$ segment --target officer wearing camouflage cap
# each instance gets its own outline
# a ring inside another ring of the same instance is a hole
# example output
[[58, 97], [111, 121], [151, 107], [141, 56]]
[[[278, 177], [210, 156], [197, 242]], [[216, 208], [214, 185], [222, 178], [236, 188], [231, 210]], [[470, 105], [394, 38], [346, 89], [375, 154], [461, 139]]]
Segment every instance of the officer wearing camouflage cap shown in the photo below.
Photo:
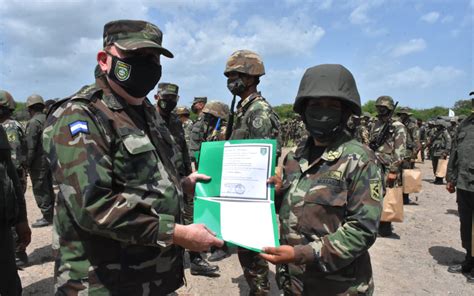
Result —
[[26, 104], [30, 117], [26, 127], [27, 161], [27, 166], [29, 171], [32, 184], [33, 193], [37, 204], [42, 213], [42, 217], [32, 224], [32, 228], [43, 227], [52, 224], [55, 198], [52, 176], [42, 145], [42, 135], [46, 119], [45, 108], [45, 104], [43, 98], [37, 94], [28, 96]]
[[[23, 193], [26, 193], [27, 181], [26, 148], [27, 149], [24, 129], [21, 123], [12, 118], [13, 110], [14, 112], [16, 104], [10, 93], [4, 90], [0, 90], [0, 123], [6, 134], [9, 146], [11, 147], [11, 159], [18, 176]], [[27, 221], [23, 223], [18, 223], [13, 231], [15, 242], [15, 253], [16, 265], [19, 267], [24, 267], [28, 262], [28, 257], [26, 252], [26, 248], [31, 240], [31, 232]]]
[[360, 98], [355, 81], [350, 71], [341, 65], [325, 64], [307, 69], [302, 78], [293, 108], [295, 112], [300, 114], [310, 135], [307, 140], [297, 147], [296, 152], [289, 152], [284, 161], [283, 180], [273, 176], [269, 181], [275, 184], [276, 199], [284, 198], [279, 212], [280, 224], [280, 248], [265, 248], [262, 257], [277, 265], [277, 280], [285, 295], [372, 295], [374, 290], [370, 257], [368, 250], [375, 241], [382, 208], [382, 174], [375, 155], [369, 148], [349, 136], [345, 130], [348, 117], [361, 114]]
[[[159, 113], [164, 120], [167, 128], [177, 144], [178, 152], [181, 154], [182, 162], [177, 164], [178, 171], [181, 177], [184, 177], [192, 173], [192, 169], [189, 154], [188, 148], [185, 137], [185, 132], [181, 123], [176, 114], [172, 112], [175, 108], [179, 99], [178, 93], [179, 89], [178, 85], [170, 83], [158, 83], [158, 91], [154, 98], [157, 102], [157, 109]], [[219, 270], [218, 266], [212, 266], [203, 258], [199, 252], [189, 251], [190, 261], [190, 271], [192, 275], [216, 276], [216, 272]], [[194, 195], [184, 196], [184, 213], [183, 217], [186, 225], [189, 225], [193, 223], [193, 204]]]
[[54, 226], [59, 242], [59, 253], [55, 261], [56, 295], [168, 295], [184, 284], [183, 248], [198, 251], [206, 250], [211, 246], [224, 244], [202, 225], [182, 225], [182, 208], [184, 195], [193, 195], [195, 181], [210, 178], [196, 173], [182, 178], [176, 165], [182, 163], [183, 159], [163, 120], [146, 96], [157, 84], [161, 76], [161, 56], [173, 57], [170, 51], [162, 47], [162, 33], [157, 26], [144, 21], [130, 20], [117, 20], [104, 25], [103, 44], [104, 48], [97, 53], [97, 61], [104, 75], [95, 75], [101, 82], [87, 86], [51, 110], [44, 133], [44, 144], [59, 190]]
[[436, 176], [436, 172], [439, 160], [440, 159], [445, 159], [449, 156], [449, 152], [451, 148], [451, 138], [446, 128], [445, 122], [441, 119], [437, 119], [434, 123], [435, 127], [430, 137], [428, 146], [430, 151], [429, 151], [432, 162], [432, 166], [435, 177], [434, 184], [440, 185], [444, 185], [443, 178]]
[[[281, 147], [281, 139], [279, 134], [280, 126], [280, 120], [270, 105], [257, 89], [261, 76], [265, 75], [265, 70], [263, 62], [260, 56], [255, 52], [248, 50], [236, 50], [228, 59], [225, 67], [224, 74], [227, 78], [227, 86], [230, 92], [234, 95], [230, 110], [230, 114], [229, 121], [226, 132], [226, 137], [232, 140], [243, 139], [277, 139], [278, 155]], [[258, 257], [258, 253], [241, 248], [238, 249], [239, 260], [244, 272], [244, 275], [250, 287], [251, 294], [260, 295], [265, 295], [269, 293], [268, 270], [268, 266], [267, 262]], [[237, 95], [240, 99], [237, 105], [237, 109], [234, 115], [234, 106]]]
[[[381, 96], [376, 100], [375, 104], [377, 112], [377, 118], [370, 131], [370, 142], [374, 142], [382, 130], [385, 124], [389, 124], [389, 128], [386, 135], [383, 143], [378, 147], [374, 151], [378, 159], [383, 166], [384, 170], [384, 181], [387, 187], [391, 187], [398, 186], [401, 176], [400, 166], [405, 156], [406, 150], [407, 132], [405, 127], [401, 122], [389, 117], [390, 114], [395, 108], [393, 99], [389, 96]], [[392, 229], [391, 222], [381, 221], [379, 228], [379, 235], [384, 236], [388, 236], [392, 235]]]

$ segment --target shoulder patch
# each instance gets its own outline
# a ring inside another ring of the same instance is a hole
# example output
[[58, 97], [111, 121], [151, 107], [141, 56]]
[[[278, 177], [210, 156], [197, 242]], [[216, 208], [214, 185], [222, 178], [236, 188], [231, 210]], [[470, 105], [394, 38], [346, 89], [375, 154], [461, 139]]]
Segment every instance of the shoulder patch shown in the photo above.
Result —
[[88, 123], [89, 122], [85, 121], [78, 120], [69, 124], [69, 127], [72, 138], [73, 137], [80, 133], [89, 134]]
[[263, 125], [263, 119], [260, 117], [258, 117], [253, 120], [252, 125], [255, 129], [258, 129], [262, 127]]
[[381, 180], [377, 179], [372, 179], [369, 181], [370, 185], [370, 194], [371, 198], [377, 201], [381, 201], [382, 197], [382, 187]]

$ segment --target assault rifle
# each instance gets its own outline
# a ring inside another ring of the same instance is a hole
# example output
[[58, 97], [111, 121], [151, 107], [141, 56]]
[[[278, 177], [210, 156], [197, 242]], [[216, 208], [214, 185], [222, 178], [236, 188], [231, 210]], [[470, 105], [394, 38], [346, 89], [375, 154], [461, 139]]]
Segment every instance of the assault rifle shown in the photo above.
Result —
[[391, 123], [391, 119], [395, 111], [398, 104], [398, 102], [396, 102], [393, 109], [389, 114], [387, 122], [385, 123], [380, 132], [374, 140], [369, 143], [369, 147], [375, 152], [379, 147], [383, 145], [388, 136], [388, 132], [390, 128]]
[[234, 116], [235, 113], [234, 108], [236, 100], [236, 95], [234, 95], [231, 103], [229, 119], [227, 125], [226, 129], [225, 138], [227, 140], [229, 139], [231, 135], [233, 130]]

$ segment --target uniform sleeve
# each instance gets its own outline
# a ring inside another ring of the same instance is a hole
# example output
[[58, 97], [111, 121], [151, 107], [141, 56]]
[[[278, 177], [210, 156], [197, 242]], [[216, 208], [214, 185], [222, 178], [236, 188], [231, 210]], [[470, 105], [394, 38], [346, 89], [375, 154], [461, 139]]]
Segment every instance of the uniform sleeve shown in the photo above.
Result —
[[249, 139], [277, 139], [277, 156], [281, 155], [281, 139], [279, 133], [280, 126], [278, 118], [271, 118], [275, 117], [272, 111], [265, 108], [260, 109], [253, 110], [248, 119], [247, 125], [249, 130]]
[[452, 183], [456, 186], [458, 171], [458, 167], [457, 162], [458, 164], [457, 145], [457, 140], [455, 136], [452, 140], [449, 160], [448, 161], [447, 171], [446, 178], [447, 181]]
[[399, 166], [401, 162], [404, 159], [406, 151], [407, 135], [407, 129], [403, 126], [401, 125], [396, 128], [394, 138], [394, 150], [392, 156], [392, 160], [389, 167], [390, 172], [395, 173], [399, 172]]
[[83, 230], [91, 233], [131, 244], [165, 247], [172, 244], [174, 228], [174, 216], [157, 213], [150, 204], [143, 196], [143, 191], [137, 190], [132, 190], [126, 186], [114, 186], [113, 160], [110, 151], [110, 144], [102, 126], [84, 105], [75, 102], [66, 107], [55, 123], [51, 122], [44, 131], [43, 145], [52, 166], [53, 174], [60, 187], [60, 194], [71, 217]]
[[382, 208], [382, 189], [381, 172], [378, 166], [374, 162], [370, 161], [357, 172], [348, 191], [347, 204], [347, 213], [344, 221], [340, 227], [334, 232], [322, 237], [318, 238], [307, 245], [301, 245], [295, 246], [296, 264], [304, 264], [313, 263], [319, 265], [321, 269], [327, 272], [334, 272], [352, 263], [355, 259], [368, 250], [371, 245], [375, 242]]
[[27, 165], [31, 170], [31, 166], [35, 157], [37, 146], [41, 131], [41, 128], [40, 123], [35, 120], [31, 120], [27, 126], [26, 133], [26, 137], [27, 153], [26, 157], [27, 161]]
[[446, 144], [445, 149], [446, 147], [446, 153], [450, 153], [449, 152], [451, 149], [452, 144], [452, 140], [451, 137], [447, 131], [445, 131], [445, 138]]

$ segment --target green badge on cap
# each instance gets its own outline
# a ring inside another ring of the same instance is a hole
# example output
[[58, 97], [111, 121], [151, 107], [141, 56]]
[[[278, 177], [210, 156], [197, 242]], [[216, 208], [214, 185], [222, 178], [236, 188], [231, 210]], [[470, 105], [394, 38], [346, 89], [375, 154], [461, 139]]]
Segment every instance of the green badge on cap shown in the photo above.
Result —
[[114, 71], [115, 75], [119, 81], [123, 81], [127, 80], [130, 76], [131, 69], [131, 65], [125, 63], [120, 61], [117, 61]]

